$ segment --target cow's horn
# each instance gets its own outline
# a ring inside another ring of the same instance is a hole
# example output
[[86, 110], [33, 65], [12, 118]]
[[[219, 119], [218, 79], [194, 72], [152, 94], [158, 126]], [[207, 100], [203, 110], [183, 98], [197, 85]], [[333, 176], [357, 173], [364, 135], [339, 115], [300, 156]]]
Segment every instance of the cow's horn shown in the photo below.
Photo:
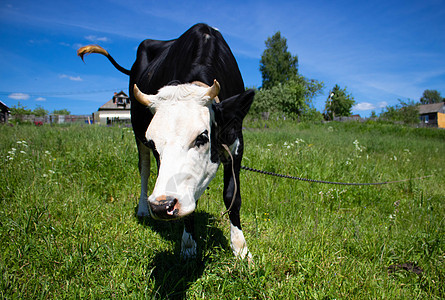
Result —
[[149, 95], [142, 93], [139, 89], [135, 83], [134, 86], [133, 93], [135, 97], [138, 102], [145, 106], [150, 106], [151, 102], [149, 98]]
[[208, 96], [211, 98], [209, 99], [214, 99], [218, 96], [220, 89], [220, 85], [216, 79], [215, 79], [213, 84], [208, 90], [206, 94], [206, 96]]

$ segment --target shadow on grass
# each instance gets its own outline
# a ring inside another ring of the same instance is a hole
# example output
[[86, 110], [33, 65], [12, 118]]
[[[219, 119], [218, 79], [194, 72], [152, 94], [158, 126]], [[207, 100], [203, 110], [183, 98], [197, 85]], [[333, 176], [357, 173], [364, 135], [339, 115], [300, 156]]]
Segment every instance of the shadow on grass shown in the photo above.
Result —
[[217, 226], [215, 216], [204, 212], [195, 212], [194, 216], [195, 220], [195, 232], [194, 236], [197, 243], [197, 257], [194, 259], [182, 260], [180, 254], [181, 240], [184, 224], [182, 220], [172, 221], [167, 222], [154, 220], [150, 217], [143, 218], [139, 218], [139, 224], [149, 227], [154, 231], [160, 234], [162, 238], [175, 242], [175, 249], [174, 253], [167, 251], [158, 252], [153, 259], [152, 263], [146, 267], [149, 269], [154, 269], [151, 275], [155, 283], [155, 288], [156, 294], [153, 298], [170, 299], [185, 299], [188, 288], [201, 277], [205, 269], [206, 264], [210, 262], [212, 255], [205, 254], [215, 252], [216, 248], [223, 249], [229, 249], [228, 242], [222, 231]]

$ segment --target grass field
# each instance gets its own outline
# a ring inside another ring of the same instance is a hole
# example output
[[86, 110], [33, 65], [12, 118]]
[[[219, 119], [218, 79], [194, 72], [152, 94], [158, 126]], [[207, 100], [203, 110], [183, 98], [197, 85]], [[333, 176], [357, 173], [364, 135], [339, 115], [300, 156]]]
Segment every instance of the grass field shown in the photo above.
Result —
[[[91, 126], [0, 126], [0, 269], [0, 297], [4, 299], [23, 298], [124, 298], [251, 299], [443, 299], [445, 295], [445, 131], [371, 123], [293, 124], [289, 122], [252, 122], [246, 123], [244, 165], [307, 178], [348, 182], [388, 181], [433, 175], [429, 178], [379, 186], [339, 186], [301, 182], [242, 171], [241, 176], [242, 207], [241, 218], [245, 235], [254, 260], [252, 265], [234, 258], [229, 246], [229, 220], [221, 215], [223, 211], [221, 170], [199, 202], [196, 214], [199, 252], [196, 260], [182, 262], [179, 257], [182, 222], [156, 222], [150, 219], [140, 221], [135, 215], [139, 194], [139, 177], [137, 169], [137, 152], [132, 131], [127, 128]], [[154, 187], [153, 172], [148, 186]]]

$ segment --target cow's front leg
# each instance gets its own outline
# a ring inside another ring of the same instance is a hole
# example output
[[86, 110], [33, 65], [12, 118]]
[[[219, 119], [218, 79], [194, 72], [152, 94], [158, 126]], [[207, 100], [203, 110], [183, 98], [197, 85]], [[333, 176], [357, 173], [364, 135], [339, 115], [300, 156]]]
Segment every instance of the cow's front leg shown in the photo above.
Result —
[[[232, 171], [232, 165], [230, 162], [224, 165], [224, 200], [226, 208], [229, 209], [229, 217], [231, 224], [230, 229], [231, 227], [231, 248], [235, 256], [243, 259], [247, 256], [249, 260], [253, 257], [252, 256], [248, 249], [244, 235], [241, 228], [240, 219], [241, 198], [240, 193], [240, 186], [239, 175], [241, 159], [234, 158], [234, 168]], [[235, 191], [235, 181], [236, 183], [236, 192], [234, 200], [233, 197]], [[233, 175], [234, 172], [235, 178]]]
[[197, 244], [193, 237], [194, 229], [194, 213], [192, 213], [192, 214], [184, 218], [184, 228], [182, 237], [181, 242], [181, 258], [186, 259], [192, 258], [196, 257], [197, 253]]
[[144, 217], [149, 216], [148, 200], [147, 198], [148, 180], [150, 173], [150, 149], [142, 144], [138, 139], [137, 142], [139, 160], [138, 165], [140, 174], [141, 182], [141, 190], [138, 208], [137, 217]]

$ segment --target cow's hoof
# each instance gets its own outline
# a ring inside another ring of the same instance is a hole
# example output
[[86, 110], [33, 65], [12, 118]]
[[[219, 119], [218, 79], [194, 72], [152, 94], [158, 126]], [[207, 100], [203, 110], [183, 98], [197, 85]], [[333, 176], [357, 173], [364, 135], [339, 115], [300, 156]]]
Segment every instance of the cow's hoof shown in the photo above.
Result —
[[149, 217], [150, 215], [147, 203], [147, 201], [143, 199], [140, 199], [139, 202], [137, 214], [137, 217], [142, 218]]
[[193, 238], [191, 234], [184, 230], [183, 233], [181, 244], [181, 258], [185, 260], [190, 259], [196, 258], [197, 254], [197, 244], [195, 240]]
[[148, 211], [149, 210], [138, 209], [137, 216], [137, 217], [142, 218], [149, 217], [150, 215]]
[[181, 249], [181, 258], [182, 260], [186, 260], [195, 259], [197, 255], [196, 249], [191, 248], [187, 248], [185, 249]]

